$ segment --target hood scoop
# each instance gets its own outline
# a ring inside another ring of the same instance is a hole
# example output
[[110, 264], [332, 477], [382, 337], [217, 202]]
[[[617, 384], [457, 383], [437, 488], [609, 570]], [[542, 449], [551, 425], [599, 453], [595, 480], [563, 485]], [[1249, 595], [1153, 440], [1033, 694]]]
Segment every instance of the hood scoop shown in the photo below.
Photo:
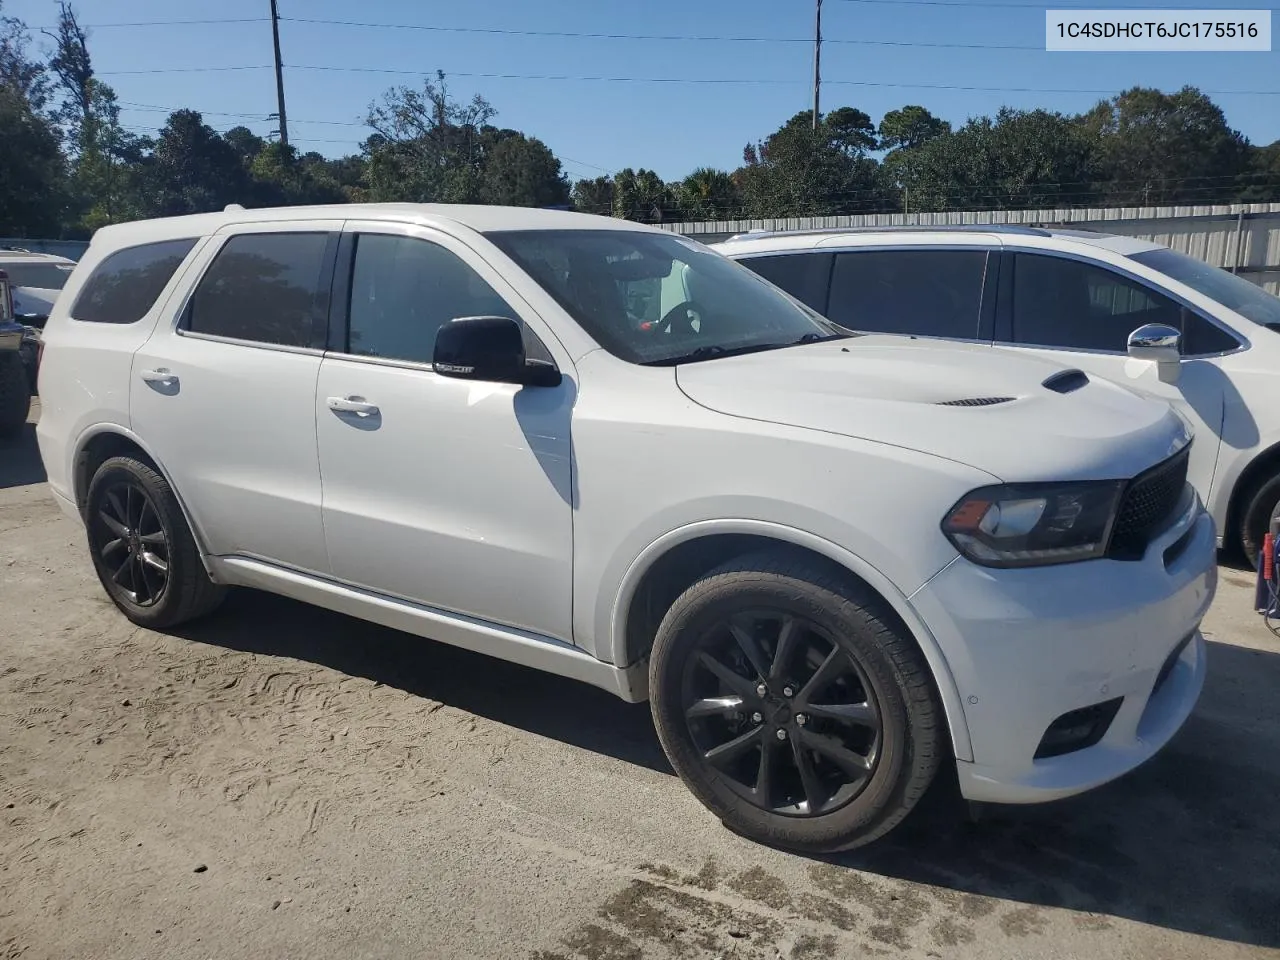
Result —
[[954, 400], [938, 401], [936, 405], [963, 407], [978, 407], [989, 406], [1014, 401], [1016, 397], [1002, 396], [984, 397], [967, 398]]
[[1066, 394], [1082, 388], [1090, 382], [1086, 373], [1079, 369], [1072, 368], [1054, 373], [1042, 382], [1042, 386], [1057, 393]]

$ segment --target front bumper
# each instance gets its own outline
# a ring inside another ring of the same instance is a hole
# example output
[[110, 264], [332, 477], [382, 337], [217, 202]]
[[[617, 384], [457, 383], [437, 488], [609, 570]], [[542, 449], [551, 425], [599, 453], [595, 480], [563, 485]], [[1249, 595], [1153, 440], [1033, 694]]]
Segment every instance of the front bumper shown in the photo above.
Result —
[[[959, 558], [910, 598], [939, 643], [960, 693], [972, 748], [972, 760], [958, 761], [960, 787], [966, 799], [1000, 803], [1033, 803], [1071, 796], [1119, 777], [1153, 756], [1170, 740], [1191, 713], [1204, 683], [1206, 648], [1198, 627], [1217, 590], [1216, 534], [1212, 520], [1193, 495], [1177, 523], [1154, 540], [1141, 561], [1098, 560], [1053, 567], [1007, 570], [986, 569]], [[1060, 755], [1035, 757], [1047, 730], [1064, 714], [1119, 699], [1119, 707], [1099, 740]], [[1168, 667], [1174, 650], [1191, 637]]]

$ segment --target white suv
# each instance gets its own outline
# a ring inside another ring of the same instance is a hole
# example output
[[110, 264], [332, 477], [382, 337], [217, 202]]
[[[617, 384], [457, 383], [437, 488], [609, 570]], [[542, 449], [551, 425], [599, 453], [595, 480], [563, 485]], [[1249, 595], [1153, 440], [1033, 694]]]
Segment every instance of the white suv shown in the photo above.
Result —
[[1133, 238], [1073, 230], [989, 226], [956, 228], [901, 228], [742, 235], [714, 248], [744, 263], [839, 324], [857, 330], [935, 337], [1012, 349], [1053, 359], [1165, 399], [1191, 422], [1196, 439], [1189, 474], [1216, 522], [1220, 545], [1241, 547], [1254, 567], [1270, 518], [1280, 503], [1280, 300], [1243, 278], [1157, 244]]
[[[1122, 775], [1160, 750], [1192, 711], [1205, 677], [1205, 644], [1198, 627], [1215, 591], [1214, 526], [1185, 478], [1190, 435], [1170, 406], [1046, 362], [963, 346], [846, 334], [744, 268], [693, 242], [640, 225], [570, 213], [489, 207], [359, 205], [219, 213], [109, 227], [98, 232], [47, 323], [38, 440], [53, 492], [68, 515], [84, 522], [94, 565], [108, 594], [134, 623], [161, 629], [214, 609], [227, 584], [256, 587], [597, 685], [633, 702], [648, 698], [669, 760], [702, 802], [740, 833], [813, 852], [857, 845], [885, 833], [909, 811], [944, 760], [955, 762], [966, 797], [1026, 803], [1070, 795]], [[683, 302], [657, 305], [678, 286]]]

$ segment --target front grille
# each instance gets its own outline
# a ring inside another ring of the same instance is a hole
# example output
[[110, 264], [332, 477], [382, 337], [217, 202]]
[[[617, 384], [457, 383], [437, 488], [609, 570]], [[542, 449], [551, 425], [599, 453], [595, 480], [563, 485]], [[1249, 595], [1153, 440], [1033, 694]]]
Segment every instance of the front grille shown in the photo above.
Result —
[[1186, 487], [1190, 444], [1181, 451], [1140, 475], [1130, 482], [1123, 496], [1111, 537], [1108, 556], [1114, 559], [1131, 560], [1141, 559], [1152, 537], [1164, 527], [1178, 507]]

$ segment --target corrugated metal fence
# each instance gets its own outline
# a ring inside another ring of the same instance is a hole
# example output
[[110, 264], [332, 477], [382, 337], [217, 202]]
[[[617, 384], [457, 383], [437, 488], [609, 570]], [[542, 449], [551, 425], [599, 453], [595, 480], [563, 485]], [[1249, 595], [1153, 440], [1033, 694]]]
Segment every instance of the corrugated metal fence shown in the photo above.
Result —
[[661, 225], [667, 229], [710, 244], [750, 230], [788, 230], [899, 226], [1014, 224], [1070, 227], [1148, 239], [1232, 271], [1260, 285], [1280, 297], [1280, 202], [1206, 206], [1181, 206], [926, 213], [697, 222]]

